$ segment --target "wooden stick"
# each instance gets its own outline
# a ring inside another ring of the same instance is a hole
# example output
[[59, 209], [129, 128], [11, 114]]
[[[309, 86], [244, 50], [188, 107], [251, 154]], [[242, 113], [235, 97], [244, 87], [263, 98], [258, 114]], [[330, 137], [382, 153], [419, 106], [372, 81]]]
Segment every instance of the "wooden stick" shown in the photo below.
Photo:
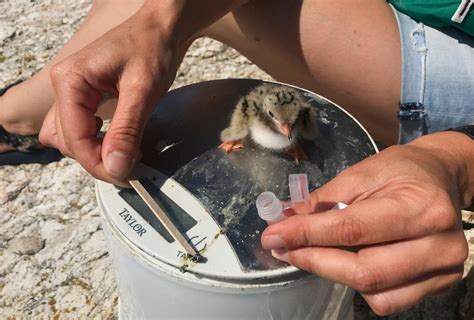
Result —
[[172, 236], [181, 246], [187, 254], [193, 257], [197, 257], [198, 255], [194, 249], [189, 243], [164, 212], [161, 208], [154, 200], [138, 179], [133, 179], [128, 180], [130, 184], [151, 210]]

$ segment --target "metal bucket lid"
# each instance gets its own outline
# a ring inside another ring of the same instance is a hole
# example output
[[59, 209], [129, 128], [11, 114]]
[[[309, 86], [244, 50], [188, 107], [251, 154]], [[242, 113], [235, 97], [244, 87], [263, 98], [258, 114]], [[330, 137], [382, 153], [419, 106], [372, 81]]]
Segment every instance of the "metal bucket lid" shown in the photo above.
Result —
[[232, 112], [239, 98], [264, 81], [229, 79], [199, 83], [174, 90], [165, 95], [157, 106], [145, 131], [142, 147], [144, 165], [139, 165], [135, 173], [174, 223], [187, 237], [204, 258], [204, 262], [191, 263], [183, 258], [184, 254], [164, 228], [133, 190], [117, 188], [104, 182], [97, 182], [97, 197], [107, 220], [124, 236], [140, 250], [153, 257], [159, 262], [176, 267], [177, 272], [185, 270], [209, 278], [240, 281], [287, 277], [296, 274], [299, 270], [273, 258], [270, 253], [261, 247], [260, 237], [267, 224], [258, 217], [255, 205], [255, 198], [263, 191], [273, 191], [282, 201], [289, 198], [288, 175], [292, 173], [307, 173], [310, 191], [324, 184], [345, 168], [377, 152], [377, 147], [366, 131], [352, 116], [335, 104], [317, 95], [299, 88], [317, 110], [320, 136], [313, 141], [305, 141], [302, 145], [309, 158], [298, 164], [287, 156], [252, 147], [226, 154], [218, 148], [220, 131], [227, 126]]

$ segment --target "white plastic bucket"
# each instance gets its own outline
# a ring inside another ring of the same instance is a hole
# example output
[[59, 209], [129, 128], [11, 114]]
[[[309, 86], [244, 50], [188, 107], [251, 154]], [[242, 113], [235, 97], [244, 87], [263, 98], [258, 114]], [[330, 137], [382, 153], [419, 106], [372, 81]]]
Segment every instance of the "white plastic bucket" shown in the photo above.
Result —
[[[218, 110], [214, 120], [226, 119], [240, 93], [261, 82], [246, 80], [223, 80], [203, 83], [169, 92], [160, 102], [145, 134], [144, 161], [148, 165], [140, 165], [135, 172], [137, 177], [145, 179], [171, 216], [178, 217], [184, 234], [205, 259], [199, 263], [189, 263], [183, 259], [183, 253], [177, 244], [166, 237], [131, 191], [118, 188], [103, 182], [97, 181], [97, 195], [108, 245], [117, 279], [120, 294], [119, 319], [280, 319], [351, 319], [353, 291], [344, 286], [301, 271], [274, 259], [259, 246], [259, 236], [264, 228], [254, 208], [239, 200], [254, 201], [261, 188], [268, 190], [268, 186], [277, 185], [280, 173], [287, 182], [288, 173], [284, 170], [296, 170], [291, 164], [260, 151], [244, 151], [228, 158], [215, 148], [217, 141], [198, 136], [213, 137], [225, 126], [225, 122], [197, 130], [196, 110], [204, 117], [210, 112]], [[313, 189], [346, 167], [377, 151], [375, 144], [358, 122], [343, 110], [318, 96], [314, 96], [321, 105], [322, 126], [338, 122], [331, 128], [334, 139], [333, 145], [320, 144], [326, 165], [318, 172], [309, 169], [309, 182]], [[224, 211], [230, 207], [234, 210], [247, 212], [240, 220], [232, 220], [233, 225], [223, 227]], [[256, 170], [252, 159], [261, 157], [282, 167], [270, 172], [263, 167]], [[160, 154], [154, 135], [170, 144], [179, 146]], [[347, 138], [337, 130], [348, 130], [355, 135]], [[277, 196], [282, 199], [282, 191], [277, 187], [275, 191], [281, 193]], [[337, 165], [331, 156], [341, 160]], [[309, 163], [307, 169], [317, 165]], [[259, 180], [263, 176], [269, 180]]]

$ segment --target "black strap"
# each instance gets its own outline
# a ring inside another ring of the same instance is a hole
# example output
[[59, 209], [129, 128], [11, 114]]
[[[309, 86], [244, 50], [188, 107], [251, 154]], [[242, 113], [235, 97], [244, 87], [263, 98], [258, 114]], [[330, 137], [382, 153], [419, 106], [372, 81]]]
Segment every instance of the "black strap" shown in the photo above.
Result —
[[472, 139], [474, 140], [474, 125], [464, 125], [466, 126], [462, 126], [448, 129], [445, 131], [454, 131], [466, 134], [468, 136]]

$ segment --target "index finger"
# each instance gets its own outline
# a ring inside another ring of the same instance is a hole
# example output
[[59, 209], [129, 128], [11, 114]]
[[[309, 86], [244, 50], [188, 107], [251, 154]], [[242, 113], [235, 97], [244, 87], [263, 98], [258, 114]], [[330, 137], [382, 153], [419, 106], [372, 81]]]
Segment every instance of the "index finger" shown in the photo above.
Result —
[[95, 116], [101, 97], [101, 93], [90, 85], [81, 75], [71, 71], [56, 71], [56, 73], [52, 73], [52, 81], [55, 92], [55, 97], [59, 112], [62, 133], [64, 137], [64, 142], [75, 158], [85, 169], [95, 177], [102, 180], [112, 180], [107, 173], [104, 168], [101, 156], [101, 142], [97, 137], [97, 124]]
[[383, 198], [373, 198], [357, 202], [342, 210], [331, 210], [317, 214], [305, 215], [294, 215], [268, 227], [262, 235], [262, 245], [265, 249], [294, 248], [309, 246], [350, 246], [367, 245], [416, 237], [445, 230], [449, 226], [441, 221], [432, 221], [426, 224], [426, 219], [417, 217], [413, 212], [413, 208], [409, 208], [407, 204], [394, 198], [385, 197]]

